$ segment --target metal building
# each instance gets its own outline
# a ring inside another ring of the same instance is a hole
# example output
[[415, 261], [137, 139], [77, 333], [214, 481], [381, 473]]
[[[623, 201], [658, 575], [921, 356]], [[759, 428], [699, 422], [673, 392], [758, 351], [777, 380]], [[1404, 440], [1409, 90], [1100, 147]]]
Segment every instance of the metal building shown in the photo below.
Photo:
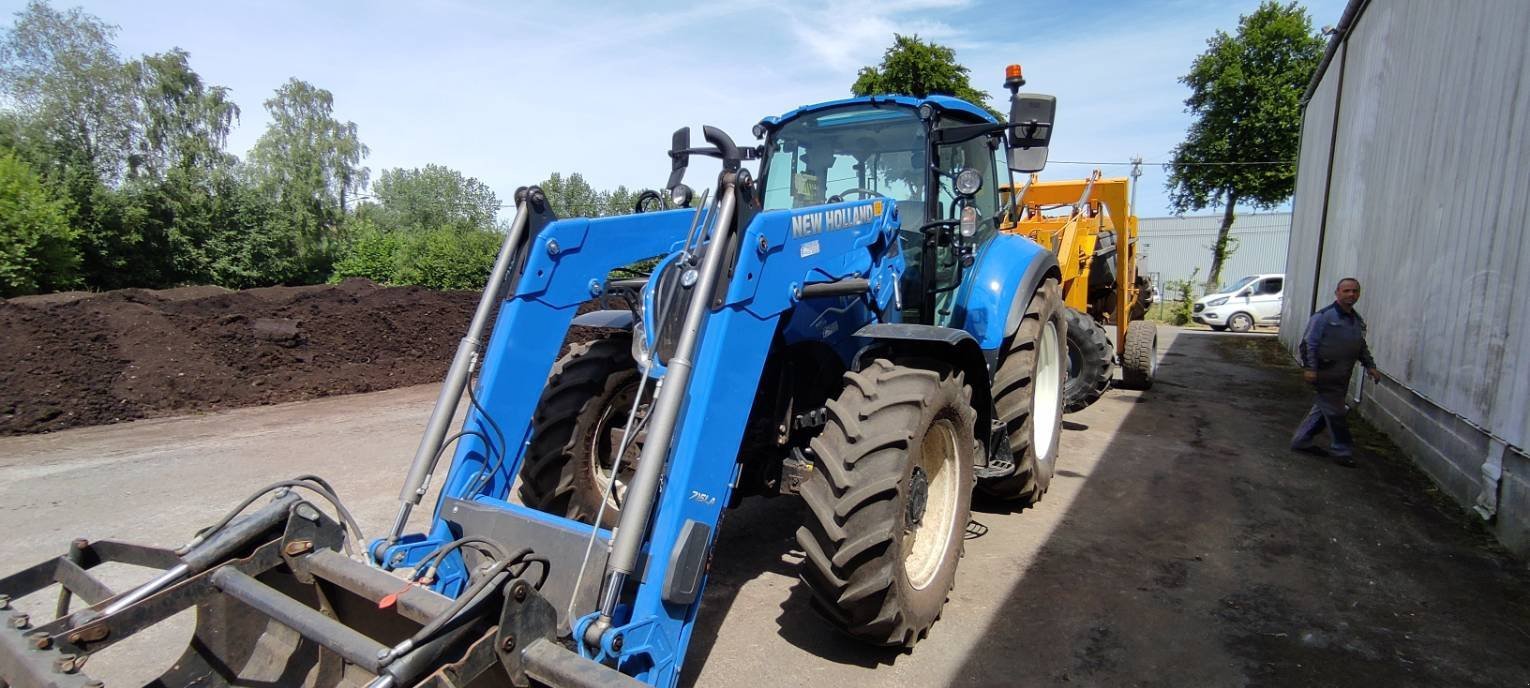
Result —
[[[1223, 218], [1220, 213], [1216, 215], [1139, 218], [1139, 241], [1142, 246], [1141, 272], [1150, 275], [1162, 291], [1171, 283], [1193, 278], [1196, 283], [1203, 283], [1209, 275], [1213, 246]], [[1237, 241], [1236, 247], [1224, 265], [1221, 275], [1221, 284], [1228, 285], [1245, 275], [1282, 272], [1285, 266], [1291, 219], [1291, 213], [1236, 214], [1229, 236]]]
[[1312, 310], [1330, 302], [1338, 279], [1355, 275], [1365, 286], [1358, 309], [1369, 323], [1369, 343], [1385, 379], [1379, 384], [1355, 382], [1361, 413], [1398, 443], [1447, 493], [1491, 523], [1500, 540], [1521, 554], [1530, 554], [1530, 296], [1530, 62], [1530, 1], [1350, 0], [1306, 97], [1288, 260], [1281, 341], [1294, 351]]

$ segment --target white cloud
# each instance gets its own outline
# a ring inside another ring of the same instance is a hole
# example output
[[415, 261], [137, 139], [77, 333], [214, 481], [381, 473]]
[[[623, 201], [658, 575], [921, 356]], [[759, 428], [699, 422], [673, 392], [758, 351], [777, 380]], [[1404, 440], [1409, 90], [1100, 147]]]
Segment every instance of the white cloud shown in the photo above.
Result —
[[787, 19], [791, 32], [801, 47], [829, 68], [836, 70], [855, 70], [862, 66], [876, 63], [895, 33], [916, 34], [928, 40], [949, 41], [960, 38], [965, 32], [943, 21], [926, 16], [909, 16], [963, 7], [970, 4], [962, 0], [904, 0], [900, 2], [878, 2], [866, 0], [832, 0], [826, 3], [783, 4], [773, 8]]

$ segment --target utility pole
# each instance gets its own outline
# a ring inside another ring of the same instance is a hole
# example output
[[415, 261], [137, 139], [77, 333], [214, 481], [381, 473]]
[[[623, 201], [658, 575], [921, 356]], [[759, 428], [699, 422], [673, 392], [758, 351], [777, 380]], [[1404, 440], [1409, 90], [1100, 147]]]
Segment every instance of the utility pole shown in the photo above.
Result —
[[1130, 206], [1128, 212], [1129, 215], [1136, 215], [1136, 208], [1137, 182], [1142, 173], [1141, 168], [1143, 158], [1139, 155], [1131, 158], [1132, 168], [1129, 174], [1131, 181], [1131, 189]]

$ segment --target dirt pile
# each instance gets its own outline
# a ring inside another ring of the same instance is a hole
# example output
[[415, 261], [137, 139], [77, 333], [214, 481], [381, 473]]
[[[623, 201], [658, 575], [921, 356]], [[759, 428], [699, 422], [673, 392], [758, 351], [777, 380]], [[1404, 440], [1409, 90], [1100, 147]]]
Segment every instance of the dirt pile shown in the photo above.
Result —
[[[34, 433], [141, 418], [378, 390], [441, 380], [476, 305], [478, 292], [440, 292], [414, 287], [384, 287], [357, 278], [338, 285], [263, 288], [235, 292], [212, 287], [57, 294], [0, 301], [0, 435]], [[580, 328], [570, 339], [587, 339], [591, 333]]]

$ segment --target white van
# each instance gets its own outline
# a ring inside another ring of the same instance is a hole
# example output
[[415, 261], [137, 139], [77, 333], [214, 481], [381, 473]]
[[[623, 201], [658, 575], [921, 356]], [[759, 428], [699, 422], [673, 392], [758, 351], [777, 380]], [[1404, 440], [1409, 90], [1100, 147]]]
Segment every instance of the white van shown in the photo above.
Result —
[[1201, 297], [1193, 306], [1192, 318], [1195, 322], [1205, 324], [1218, 331], [1248, 332], [1258, 325], [1278, 325], [1282, 309], [1284, 274], [1262, 274], [1243, 277], [1226, 291]]

